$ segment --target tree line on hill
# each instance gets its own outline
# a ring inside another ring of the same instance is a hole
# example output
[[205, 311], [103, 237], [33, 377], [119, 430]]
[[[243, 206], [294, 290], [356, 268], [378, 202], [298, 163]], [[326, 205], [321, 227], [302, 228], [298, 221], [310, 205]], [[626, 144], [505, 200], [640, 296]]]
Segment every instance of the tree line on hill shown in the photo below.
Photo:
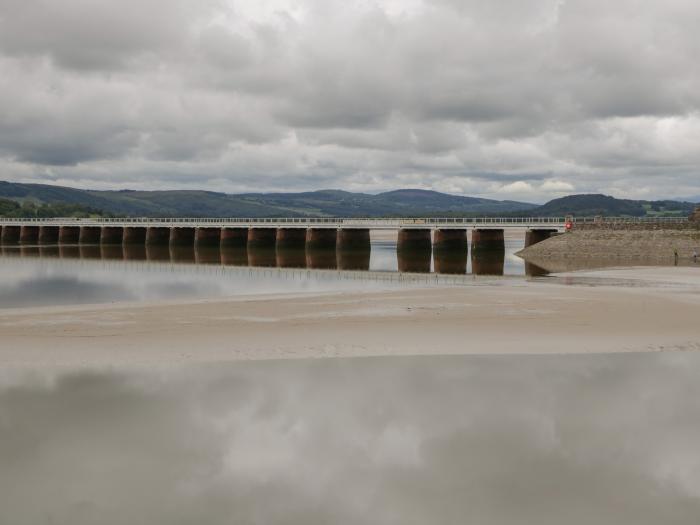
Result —
[[79, 205], [64, 202], [46, 203], [37, 204], [30, 201], [18, 202], [7, 199], [0, 199], [0, 217], [7, 218], [36, 218], [67, 217], [84, 218], [109, 216], [100, 210]]

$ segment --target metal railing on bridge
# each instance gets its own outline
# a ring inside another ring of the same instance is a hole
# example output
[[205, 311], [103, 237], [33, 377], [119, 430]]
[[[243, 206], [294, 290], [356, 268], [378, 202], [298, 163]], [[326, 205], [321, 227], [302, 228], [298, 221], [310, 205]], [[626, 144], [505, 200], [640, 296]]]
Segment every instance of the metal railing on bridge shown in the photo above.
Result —
[[127, 218], [0, 218], [0, 225], [35, 224], [39, 225], [94, 226], [112, 225], [117, 226], [227, 227], [321, 227], [387, 229], [395, 229], [409, 227], [424, 228], [493, 227], [491, 228], [546, 226], [562, 228], [569, 220], [575, 224], [614, 223], [683, 223], [689, 220], [684, 217], [498, 217], [416, 218], [190, 218], [177, 217], [170, 218], [125, 217]]

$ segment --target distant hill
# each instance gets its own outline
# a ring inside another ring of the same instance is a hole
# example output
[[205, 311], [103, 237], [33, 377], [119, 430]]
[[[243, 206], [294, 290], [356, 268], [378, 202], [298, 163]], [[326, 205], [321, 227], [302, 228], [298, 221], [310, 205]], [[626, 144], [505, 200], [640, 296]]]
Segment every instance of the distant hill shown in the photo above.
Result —
[[571, 195], [553, 200], [541, 206], [517, 201], [504, 201], [452, 195], [427, 190], [403, 189], [373, 195], [336, 190], [290, 193], [263, 193], [229, 194], [205, 191], [135, 191], [131, 190], [109, 191], [86, 190], [48, 185], [0, 182], [0, 197], [20, 203], [47, 204], [68, 204], [81, 207], [76, 212], [101, 213], [123, 216], [167, 217], [364, 217], [407, 217], [444, 216], [451, 217], [485, 215], [516, 216], [593, 216], [597, 215], [641, 217], [666, 216], [688, 216], [696, 205], [690, 202], [629, 200], [598, 194]]
[[571, 214], [578, 216], [593, 216], [597, 215], [612, 216], [645, 217], [664, 216], [688, 216], [696, 205], [692, 203], [667, 200], [653, 201], [620, 199], [600, 194], [581, 194], [568, 196], [552, 200], [533, 211], [544, 216], [551, 216]]
[[96, 191], [37, 184], [0, 182], [0, 196], [20, 202], [51, 203], [61, 202], [81, 205], [117, 215], [163, 217], [301, 217], [308, 216], [331, 217], [336, 216], [357, 217], [452, 215], [502, 214], [537, 208], [535, 204], [457, 196], [422, 190], [400, 190], [374, 195], [333, 190], [293, 193], [269, 193], [229, 194], [204, 191]]

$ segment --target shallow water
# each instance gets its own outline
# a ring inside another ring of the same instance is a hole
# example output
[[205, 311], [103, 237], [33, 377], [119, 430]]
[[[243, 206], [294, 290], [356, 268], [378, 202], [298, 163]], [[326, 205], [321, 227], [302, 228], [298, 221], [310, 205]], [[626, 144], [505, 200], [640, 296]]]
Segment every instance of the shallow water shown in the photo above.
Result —
[[[213, 298], [257, 294], [362, 290], [374, 291], [418, 284], [451, 283], [449, 276], [453, 274], [525, 275], [525, 264], [513, 254], [522, 248], [522, 242], [508, 240], [505, 254], [498, 254], [495, 260], [471, 260], [465, 256], [417, 254], [398, 257], [395, 242], [373, 242], [371, 253], [356, 254], [250, 251], [207, 249], [203, 250], [112, 246], [4, 246], [0, 252], [0, 308], [119, 302]], [[420, 272], [409, 279], [404, 279], [396, 272], [400, 269], [404, 272]], [[439, 281], [428, 278], [435, 275], [436, 265], [438, 271], [447, 277]]]
[[57, 524], [220, 524], [227, 523], [346, 524], [507, 523], [566, 524], [697, 524], [700, 507], [700, 355], [689, 353], [552, 357], [427, 357], [254, 362], [187, 368], [86, 370], [6, 369], [0, 373], [0, 522], [14, 525]]

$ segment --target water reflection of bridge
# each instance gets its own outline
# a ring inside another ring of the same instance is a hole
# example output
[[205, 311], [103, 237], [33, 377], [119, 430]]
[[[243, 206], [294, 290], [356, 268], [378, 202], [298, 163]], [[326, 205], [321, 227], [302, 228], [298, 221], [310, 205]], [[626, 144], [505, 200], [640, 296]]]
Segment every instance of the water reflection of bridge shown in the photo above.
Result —
[[[216, 267], [231, 269], [310, 271], [352, 272], [365, 279], [400, 279], [395, 275], [434, 276], [467, 276], [468, 262], [471, 262], [471, 275], [504, 275], [505, 252], [496, 250], [472, 251], [471, 258], [465, 250], [396, 250], [398, 272], [376, 271], [370, 272], [371, 250], [354, 250], [302, 249], [277, 247], [273, 248], [200, 246], [148, 245], [65, 244], [60, 245], [36, 245], [2, 246], [2, 255], [7, 256], [61, 260], [99, 261], [105, 263], [142, 263], [182, 267], [195, 265], [199, 267]], [[526, 264], [527, 275], [544, 275], [543, 270]]]

